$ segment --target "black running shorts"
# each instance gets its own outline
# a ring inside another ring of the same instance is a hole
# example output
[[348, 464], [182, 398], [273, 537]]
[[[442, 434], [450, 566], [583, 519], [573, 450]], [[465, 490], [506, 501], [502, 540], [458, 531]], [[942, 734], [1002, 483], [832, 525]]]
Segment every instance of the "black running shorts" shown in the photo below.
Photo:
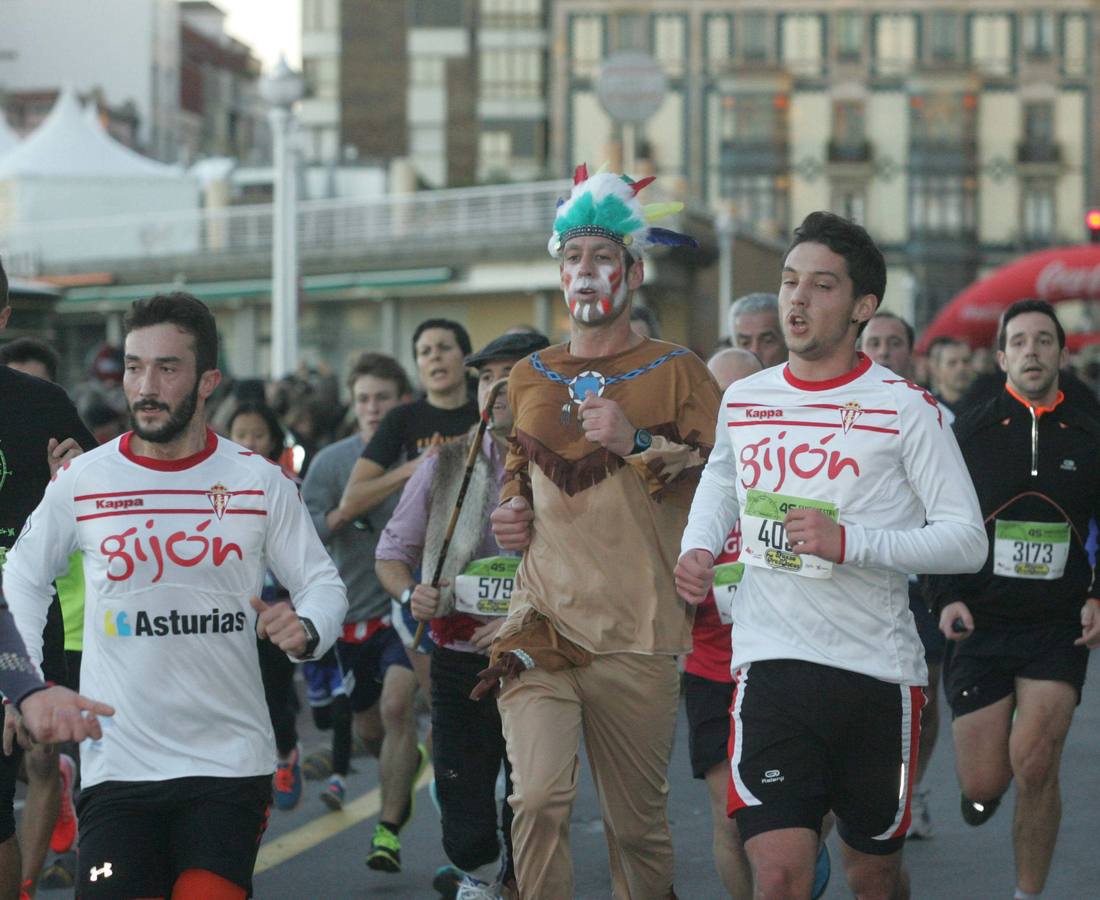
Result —
[[350, 700], [353, 712], [363, 712], [375, 705], [380, 699], [386, 672], [393, 665], [411, 670], [412, 666], [404, 645], [396, 628], [388, 627], [379, 630], [364, 642], [347, 642], [339, 639], [335, 645], [336, 654], [343, 677], [343, 687]]
[[944, 664], [945, 693], [955, 718], [981, 709], [1015, 693], [1015, 678], [1068, 682], [1073, 686], [1080, 702], [1090, 654], [1087, 648], [1073, 643], [1081, 634], [1080, 625], [1056, 624], [1029, 629], [1009, 631], [995, 628], [979, 628], [967, 639], [953, 644]]
[[694, 779], [704, 779], [707, 772], [717, 764], [725, 764], [727, 760], [730, 724], [730, 708], [733, 690], [733, 682], [719, 682], [689, 673], [684, 674], [685, 709], [689, 726], [689, 753]]
[[238, 778], [188, 777], [158, 782], [103, 782], [82, 791], [77, 806], [79, 825], [79, 897], [88, 898], [170, 897], [177, 877], [186, 869], [206, 869], [246, 889], [251, 894], [251, 878], [261, 838], [266, 825], [271, 797], [271, 775]]
[[[925, 699], [921, 688], [884, 682], [869, 676], [809, 662], [790, 660], [768, 660], [744, 665], [735, 674], [729, 752], [732, 765], [728, 813], [735, 815], [743, 841], [768, 831], [801, 826], [819, 832], [823, 816], [830, 808], [836, 813], [838, 834], [850, 847], [865, 853], [884, 855], [900, 850], [910, 819], [909, 805], [919, 746], [920, 712]], [[899, 784], [906, 785], [899, 798]]]

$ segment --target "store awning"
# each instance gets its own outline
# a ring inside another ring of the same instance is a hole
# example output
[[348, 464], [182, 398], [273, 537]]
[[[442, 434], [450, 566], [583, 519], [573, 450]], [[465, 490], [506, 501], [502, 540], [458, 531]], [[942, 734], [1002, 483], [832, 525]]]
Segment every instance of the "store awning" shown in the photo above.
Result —
[[[72, 288], [66, 291], [63, 303], [67, 306], [108, 301], [129, 301], [171, 291], [187, 291], [207, 303], [248, 297], [269, 296], [271, 292], [271, 279], [242, 279], [230, 281], [119, 285]], [[454, 271], [448, 267], [432, 267], [428, 268], [303, 276], [301, 280], [302, 292], [306, 294], [320, 294], [361, 289], [372, 289], [445, 283], [451, 280]]]

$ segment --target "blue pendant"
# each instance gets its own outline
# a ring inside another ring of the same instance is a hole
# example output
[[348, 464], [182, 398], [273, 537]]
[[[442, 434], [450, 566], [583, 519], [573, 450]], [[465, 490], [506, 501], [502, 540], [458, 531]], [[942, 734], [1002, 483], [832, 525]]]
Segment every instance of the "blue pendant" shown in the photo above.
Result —
[[593, 393], [597, 396], [602, 396], [606, 385], [606, 379], [601, 373], [593, 371], [587, 371], [579, 374], [567, 383], [572, 401], [578, 404], [582, 403], [589, 392]]

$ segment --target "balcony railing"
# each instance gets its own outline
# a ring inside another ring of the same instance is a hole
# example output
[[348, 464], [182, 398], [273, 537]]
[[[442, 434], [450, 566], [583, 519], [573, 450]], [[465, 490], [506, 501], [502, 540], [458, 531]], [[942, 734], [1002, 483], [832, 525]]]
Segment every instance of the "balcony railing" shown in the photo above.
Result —
[[916, 139], [910, 143], [909, 163], [911, 170], [923, 173], [961, 174], [973, 172], [977, 165], [977, 146], [974, 140], [960, 139], [954, 140]]
[[787, 143], [783, 141], [763, 139], [737, 139], [723, 141], [720, 150], [720, 166], [723, 174], [739, 175], [748, 175], [761, 174], [766, 175], [781, 174], [789, 170], [789, 156]]
[[829, 140], [827, 150], [829, 163], [863, 163], [870, 162], [872, 155], [872, 147], [870, 141], [834, 140]]
[[[500, 186], [429, 191], [371, 199], [309, 201], [299, 204], [297, 221], [298, 249], [303, 265], [313, 260], [345, 256], [364, 266], [410, 256], [470, 252], [491, 242], [504, 248], [529, 249], [546, 241], [556, 200], [568, 192], [564, 180]], [[111, 271], [138, 263], [153, 271], [182, 259], [230, 266], [269, 259], [272, 251], [272, 208], [269, 204], [74, 220], [0, 227], [0, 253], [11, 273], [29, 276], [70, 271]]]
[[1057, 165], [1061, 160], [1060, 145], [1045, 141], [1024, 141], [1017, 144], [1017, 164], [1040, 164]]

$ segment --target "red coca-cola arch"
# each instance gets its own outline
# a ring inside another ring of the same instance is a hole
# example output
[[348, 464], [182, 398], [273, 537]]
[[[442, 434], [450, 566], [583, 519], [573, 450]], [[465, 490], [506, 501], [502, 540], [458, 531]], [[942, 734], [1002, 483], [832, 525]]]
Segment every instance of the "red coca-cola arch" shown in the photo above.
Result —
[[[918, 353], [925, 353], [929, 343], [938, 336], [951, 336], [964, 339], [973, 347], [990, 347], [995, 340], [1001, 313], [1014, 302], [1023, 299], [1041, 299], [1055, 304], [1066, 300], [1100, 300], [1100, 243], [1047, 249], [1026, 255], [999, 269], [965, 289], [944, 307], [920, 337], [916, 348]], [[1067, 338], [1071, 351], [1100, 340], [1100, 334], [1069, 334]]]

